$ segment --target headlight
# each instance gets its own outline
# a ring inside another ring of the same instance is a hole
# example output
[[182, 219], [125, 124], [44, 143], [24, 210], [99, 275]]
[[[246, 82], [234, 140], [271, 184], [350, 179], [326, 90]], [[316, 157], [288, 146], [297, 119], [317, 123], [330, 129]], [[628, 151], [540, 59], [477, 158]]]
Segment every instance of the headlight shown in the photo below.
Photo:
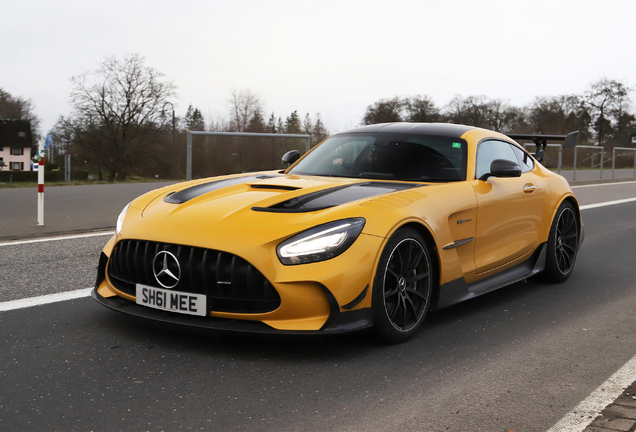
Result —
[[337, 256], [346, 251], [357, 238], [361, 232], [365, 224], [365, 219], [361, 218], [352, 218], [329, 223], [307, 230], [284, 241], [277, 246], [277, 254], [281, 262], [285, 265], [291, 265], [309, 263], [327, 260]]
[[126, 215], [127, 211], [130, 206], [131, 203], [128, 203], [121, 212], [117, 219], [116, 226], [116, 236], [117, 234], [118, 236], [121, 231], [124, 219]]

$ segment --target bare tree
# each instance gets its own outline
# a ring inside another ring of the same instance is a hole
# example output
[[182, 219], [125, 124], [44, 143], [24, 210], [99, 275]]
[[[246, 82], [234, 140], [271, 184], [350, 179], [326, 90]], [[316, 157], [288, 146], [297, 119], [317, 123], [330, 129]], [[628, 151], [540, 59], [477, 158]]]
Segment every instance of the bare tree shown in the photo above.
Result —
[[231, 96], [228, 100], [229, 109], [231, 120], [231, 126], [233, 131], [243, 132], [247, 130], [251, 120], [256, 116], [262, 119], [263, 106], [260, 96], [247, 89], [237, 90], [232, 91]]
[[461, 95], [457, 94], [453, 96], [453, 97], [444, 108], [445, 117], [449, 122], [457, 124], [463, 124], [467, 122], [466, 114], [464, 107], [464, 99]]
[[167, 100], [175, 95], [176, 86], [171, 82], [166, 81], [163, 75], [155, 69], [144, 65], [144, 59], [138, 55], [134, 54], [121, 60], [114, 57], [106, 58], [95, 72], [87, 72], [72, 78], [73, 89], [70, 97], [73, 110], [72, 115], [67, 118], [61, 117], [56, 126], [57, 132], [71, 145], [80, 147], [94, 158], [93, 164], [108, 171], [110, 180], [125, 178], [128, 172], [146, 161], [148, 157], [147, 150], [161, 139], [162, 135], [173, 126], [168, 122], [163, 123], [159, 122], [160, 113]]
[[404, 101], [398, 97], [395, 97], [391, 99], [381, 99], [367, 107], [362, 123], [366, 125], [391, 122], [399, 122], [403, 121], [402, 112], [404, 105]]
[[412, 97], [408, 97], [404, 99], [404, 105], [406, 112], [406, 117], [409, 122], [435, 122], [440, 120], [440, 112], [432, 98], [426, 95], [417, 95]]
[[459, 124], [464, 124], [479, 127], [490, 127], [489, 114], [490, 107], [488, 99], [483, 95], [463, 97], [460, 95], [455, 95], [445, 107], [445, 117], [451, 122]]
[[524, 120], [523, 110], [512, 106], [507, 102], [500, 99], [494, 99], [485, 103], [485, 112], [486, 122], [489, 128], [499, 132], [509, 133], [518, 128], [523, 124]]
[[624, 113], [624, 107], [629, 106], [629, 93], [631, 89], [621, 82], [616, 80], [604, 77], [591, 84], [589, 88], [584, 94], [584, 101], [590, 108], [592, 115], [595, 119], [593, 125], [596, 131], [598, 145], [603, 145], [606, 139], [606, 135], [611, 135], [613, 124], [617, 120], [612, 118], [612, 114], [616, 114], [619, 111]]

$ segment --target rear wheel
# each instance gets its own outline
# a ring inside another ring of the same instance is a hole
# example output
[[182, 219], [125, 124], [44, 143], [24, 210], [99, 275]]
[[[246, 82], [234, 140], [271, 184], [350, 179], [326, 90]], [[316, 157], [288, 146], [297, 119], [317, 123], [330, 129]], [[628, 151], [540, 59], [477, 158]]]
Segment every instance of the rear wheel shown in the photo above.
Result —
[[391, 343], [398, 343], [411, 338], [421, 324], [430, 306], [434, 276], [429, 249], [426, 243], [420, 234], [412, 228], [402, 228], [392, 236], [382, 254], [374, 281], [373, 302], [375, 319], [374, 326], [376, 333], [384, 340]]
[[568, 201], [562, 203], [558, 210], [552, 225], [548, 242], [545, 276], [549, 281], [556, 282], [563, 282], [569, 277], [573, 270], [578, 252], [579, 228], [578, 219], [573, 205]]

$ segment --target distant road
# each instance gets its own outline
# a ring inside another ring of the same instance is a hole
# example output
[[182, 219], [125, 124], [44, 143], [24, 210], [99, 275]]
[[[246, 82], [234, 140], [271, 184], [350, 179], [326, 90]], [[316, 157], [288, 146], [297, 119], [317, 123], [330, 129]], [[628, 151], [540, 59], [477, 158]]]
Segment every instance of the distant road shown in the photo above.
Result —
[[84, 231], [114, 227], [118, 215], [125, 205], [135, 198], [151, 190], [172, 184], [175, 182], [158, 182], [153, 183], [104, 184], [96, 185], [66, 186], [45, 187], [45, 201], [44, 226], [37, 226], [37, 188], [28, 188], [0, 189], [0, 240], [33, 236], [47, 235], [62, 232]]
[[[600, 179], [600, 169], [593, 169], [595, 170], [587, 169], [585, 170], [577, 169], [576, 174], [576, 182], [598, 180]], [[616, 169], [614, 173], [614, 179], [627, 179], [634, 178], [634, 169]], [[564, 177], [572, 184], [574, 174], [573, 170], [569, 169], [567, 170], [562, 170], [560, 174]], [[612, 179], [612, 170], [605, 168], [603, 171], [603, 180]]]

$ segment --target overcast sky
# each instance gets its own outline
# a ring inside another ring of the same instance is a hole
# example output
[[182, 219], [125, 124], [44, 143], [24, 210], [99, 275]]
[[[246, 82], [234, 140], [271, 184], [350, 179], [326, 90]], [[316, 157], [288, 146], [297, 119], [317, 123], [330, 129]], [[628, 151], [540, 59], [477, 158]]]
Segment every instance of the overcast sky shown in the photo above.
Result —
[[177, 115], [182, 116], [190, 103], [201, 110], [206, 118], [226, 115], [229, 92], [246, 88], [260, 95], [265, 104], [266, 118], [273, 112], [284, 118], [296, 109], [301, 116], [320, 112], [331, 133], [358, 125], [367, 106], [378, 99], [427, 93], [442, 107], [456, 94], [501, 98], [517, 105], [528, 104], [535, 96], [579, 93], [602, 75], [636, 85], [636, 1], [539, 0], [469, 1], [348, 1], [241, 1], [191, 0], [169, 1], [110, 0], [101, 2], [60, 0], [56, 1], [3, 1], [0, 29], [0, 87], [16, 96], [32, 99], [45, 132], [52, 127], [58, 117], [69, 113], [70, 76], [96, 69], [100, 61], [111, 54], [120, 58], [136, 52], [178, 86]]

